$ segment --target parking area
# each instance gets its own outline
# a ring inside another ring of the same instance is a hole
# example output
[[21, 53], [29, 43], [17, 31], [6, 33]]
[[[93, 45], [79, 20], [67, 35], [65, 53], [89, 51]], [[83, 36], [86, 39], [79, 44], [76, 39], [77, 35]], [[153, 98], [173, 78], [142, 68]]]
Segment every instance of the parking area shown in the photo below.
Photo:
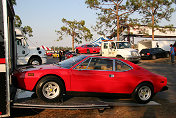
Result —
[[[162, 59], [150, 60], [142, 60], [137, 64], [140, 66], [154, 73], [159, 74], [168, 78], [168, 84], [169, 90], [159, 93], [155, 96], [151, 102], [145, 105], [137, 104], [130, 100], [131, 99], [108, 98], [83, 97], [72, 97], [66, 100], [70, 100], [76, 104], [76, 102], [83, 104], [96, 105], [96, 104], [101, 105], [105, 105], [107, 104], [111, 107], [105, 107], [105, 109], [101, 108], [97, 109], [89, 109], [84, 110], [79, 108], [75, 110], [71, 109], [72, 110], [56, 109], [48, 109], [44, 110], [32, 109], [25, 109], [25, 111], [29, 111], [24, 113], [24, 109], [18, 110], [20, 109], [13, 109], [12, 111], [13, 117], [23, 117], [28, 118], [33, 117], [37, 118], [42, 117], [65, 117], [71, 118], [74, 117], [81, 117], [85, 118], [90, 117], [97, 117], [95, 118], [104, 117], [132, 117], [136, 118], [143, 117], [151, 117], [149, 118], [156, 117], [161, 118], [161, 117], [165, 118], [166, 117], [172, 118], [176, 117], [176, 92], [175, 94], [176, 88], [176, 63], [175, 65], [171, 64], [169, 58], [160, 58]], [[58, 61], [58, 59], [56, 58], [48, 57], [48, 63], [54, 63]]]

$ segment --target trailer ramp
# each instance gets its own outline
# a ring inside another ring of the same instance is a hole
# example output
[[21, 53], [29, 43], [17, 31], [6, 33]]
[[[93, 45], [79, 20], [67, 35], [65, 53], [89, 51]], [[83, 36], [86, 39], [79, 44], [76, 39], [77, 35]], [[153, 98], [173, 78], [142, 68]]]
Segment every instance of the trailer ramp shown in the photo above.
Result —
[[133, 101], [130, 99], [123, 99], [115, 98], [107, 97], [109, 98], [103, 97], [80, 97], [64, 96], [62, 101], [61, 102], [49, 103], [45, 102], [38, 98], [36, 96], [34, 93], [25, 91], [26, 92], [20, 92], [20, 95], [19, 93], [14, 101], [13, 100], [12, 107], [15, 108], [30, 108], [47, 109], [104, 109], [113, 107], [118, 106], [138, 106], [155, 105], [160, 105], [160, 104], [154, 101], [152, 101], [147, 104], [138, 104]]

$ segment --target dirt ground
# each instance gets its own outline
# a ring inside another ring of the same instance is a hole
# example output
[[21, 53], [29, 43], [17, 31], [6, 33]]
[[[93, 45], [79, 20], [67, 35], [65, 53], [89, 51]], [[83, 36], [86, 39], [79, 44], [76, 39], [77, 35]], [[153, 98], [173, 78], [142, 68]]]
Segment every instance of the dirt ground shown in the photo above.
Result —
[[109, 118], [107, 117], [112, 118], [175, 118], [176, 116], [176, 104], [163, 104], [165, 105], [155, 106], [136, 107], [116, 107], [108, 109], [103, 110], [105, 111], [100, 111], [96, 109], [90, 110], [52, 110], [54, 109], [46, 110], [28, 109], [16, 109], [12, 112], [14, 112], [13, 116], [15, 117], [22, 118]]
[[[95, 109], [79, 110], [75, 110], [49, 109], [42, 110], [38, 109], [11, 109], [11, 117], [20, 118], [176, 118], [176, 102], [164, 102], [160, 105], [156, 105], [152, 106], [153, 105], [139, 106], [118, 106], [102, 110]], [[150, 60], [141, 60], [140, 64], [141, 63], [145, 63], [156, 64], [154, 63], [161, 64], [161, 67], [163, 63], [166, 64], [171, 65], [170, 60], [169, 58], [160, 58], [162, 59]], [[175, 65], [173, 68], [175, 68], [176, 70], [176, 63]]]

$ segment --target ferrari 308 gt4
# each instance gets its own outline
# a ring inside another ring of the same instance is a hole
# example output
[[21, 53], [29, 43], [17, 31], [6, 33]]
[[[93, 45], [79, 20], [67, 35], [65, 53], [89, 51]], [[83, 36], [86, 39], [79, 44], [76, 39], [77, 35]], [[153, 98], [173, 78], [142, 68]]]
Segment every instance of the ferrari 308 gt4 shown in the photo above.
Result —
[[98, 95], [102, 94], [103, 95], [107, 94], [112, 95], [117, 95], [119, 94], [128, 95], [134, 99], [138, 103], [144, 104], [149, 102], [155, 94], [161, 91], [167, 90], [167, 78], [153, 73], [145, 69], [126, 60], [114, 58], [96, 56], [86, 55], [80, 55], [63, 61], [56, 64], [42, 65], [31, 66], [19, 68], [14, 74], [14, 78], [16, 78], [17, 82], [17, 86], [22, 89], [36, 92], [37, 96], [41, 99], [47, 102], [55, 102], [60, 100], [64, 96], [62, 95], [71, 92], [75, 92], [80, 94], [82, 93]]

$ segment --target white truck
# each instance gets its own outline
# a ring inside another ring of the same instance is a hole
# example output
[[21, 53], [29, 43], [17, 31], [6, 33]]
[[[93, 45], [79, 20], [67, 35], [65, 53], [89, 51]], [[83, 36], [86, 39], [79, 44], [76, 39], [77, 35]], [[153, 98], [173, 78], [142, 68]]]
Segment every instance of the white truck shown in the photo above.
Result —
[[45, 50], [39, 47], [33, 47], [29, 46], [23, 32], [22, 32], [21, 28], [15, 28], [16, 35], [17, 51], [17, 65], [26, 65], [24, 64], [33, 65], [38, 65], [43, 64], [47, 62], [47, 58], [45, 57], [47, 57], [45, 53]]
[[140, 58], [140, 56], [137, 50], [136, 49], [132, 49], [130, 43], [126, 41], [104, 41], [103, 43], [102, 41], [101, 50], [102, 56], [111, 57], [124, 58], [122, 59], [128, 60], [134, 62], [139, 62]]

